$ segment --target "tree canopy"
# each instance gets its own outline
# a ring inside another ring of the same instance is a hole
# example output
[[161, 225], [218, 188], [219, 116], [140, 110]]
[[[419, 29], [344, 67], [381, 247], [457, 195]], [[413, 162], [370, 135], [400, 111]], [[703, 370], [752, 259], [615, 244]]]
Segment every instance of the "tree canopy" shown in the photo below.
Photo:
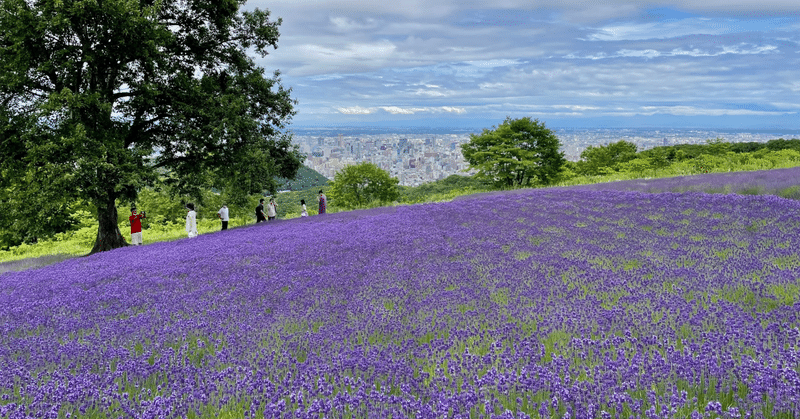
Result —
[[600, 175], [612, 172], [620, 164], [627, 162], [636, 158], [637, 148], [636, 144], [623, 140], [617, 142], [605, 145], [587, 147], [581, 154], [582, 163], [579, 166], [579, 171], [584, 174], [591, 175]]
[[369, 203], [373, 201], [390, 202], [399, 198], [398, 179], [391, 177], [389, 173], [372, 163], [364, 162], [359, 164], [347, 166], [335, 174], [329, 193], [331, 200], [338, 206], [345, 208], [355, 208]]
[[471, 134], [469, 142], [462, 145], [462, 153], [472, 169], [477, 169], [477, 176], [490, 181], [499, 187], [525, 186], [532, 184], [550, 184], [555, 180], [565, 161], [564, 153], [559, 151], [561, 143], [555, 134], [537, 119], [526, 117], [518, 119], [508, 118], [493, 130], [484, 129], [481, 134]]
[[83, 201], [97, 210], [99, 225], [94, 252], [126, 245], [116, 225], [116, 200], [133, 202], [142, 186], [161, 184], [177, 195], [198, 195], [201, 190], [213, 186], [234, 196], [276, 189], [275, 177], [293, 178], [303, 159], [285, 129], [294, 112], [290, 91], [281, 85], [279, 71], [267, 76], [248, 53], [266, 56], [269, 48], [276, 48], [281, 20], [271, 21], [267, 10], [239, 11], [245, 0], [4, 0], [0, 5], [0, 161], [3, 179], [0, 190], [12, 211], [4, 216], [28, 226], [52, 213], [52, 223], [62, 223], [71, 203]]

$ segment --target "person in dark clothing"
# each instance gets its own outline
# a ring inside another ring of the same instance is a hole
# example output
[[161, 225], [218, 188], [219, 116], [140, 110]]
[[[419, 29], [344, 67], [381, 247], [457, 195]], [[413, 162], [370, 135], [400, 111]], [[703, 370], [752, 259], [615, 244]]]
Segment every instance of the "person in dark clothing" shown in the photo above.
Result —
[[267, 221], [267, 220], [264, 213], [264, 198], [260, 199], [259, 204], [255, 209], [257, 221], [256, 222], [258, 223], [263, 221]]

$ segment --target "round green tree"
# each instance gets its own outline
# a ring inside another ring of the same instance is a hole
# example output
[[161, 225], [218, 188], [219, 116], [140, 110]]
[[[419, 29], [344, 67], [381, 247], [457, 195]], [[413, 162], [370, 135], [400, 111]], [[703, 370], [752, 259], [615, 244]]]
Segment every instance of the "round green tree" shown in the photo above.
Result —
[[528, 117], [517, 119], [508, 118], [493, 130], [484, 129], [481, 134], [472, 134], [469, 142], [462, 145], [462, 154], [472, 169], [478, 169], [477, 177], [491, 181], [496, 187], [511, 187], [538, 184], [546, 185], [554, 182], [565, 162], [564, 153], [559, 151], [561, 144], [557, 136], [540, 121]]
[[636, 158], [637, 148], [636, 144], [622, 139], [621, 141], [605, 145], [587, 147], [581, 154], [581, 160], [579, 167], [582, 174], [591, 175], [602, 175], [612, 173], [620, 169], [621, 165]]
[[365, 162], [348, 166], [336, 173], [330, 189], [330, 198], [335, 205], [345, 208], [356, 208], [374, 201], [384, 203], [396, 200], [399, 196], [398, 179], [391, 177], [389, 173], [372, 163]]

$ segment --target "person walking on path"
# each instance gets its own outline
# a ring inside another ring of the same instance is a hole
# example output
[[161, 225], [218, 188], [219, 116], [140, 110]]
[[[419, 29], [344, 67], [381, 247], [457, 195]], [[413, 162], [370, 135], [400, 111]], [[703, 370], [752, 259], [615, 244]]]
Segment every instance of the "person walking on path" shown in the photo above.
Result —
[[271, 221], [271, 220], [275, 220], [277, 215], [277, 205], [274, 200], [274, 198], [270, 198], [270, 200], [268, 204], [268, 208], [267, 219]]
[[131, 215], [129, 218], [129, 224], [131, 228], [131, 245], [143, 245], [142, 231], [142, 227], [141, 220], [146, 218], [146, 215], [144, 211], [141, 213], [137, 213], [136, 207], [134, 205], [131, 209]]
[[267, 221], [264, 213], [264, 198], [260, 199], [259, 204], [255, 209], [257, 221], [256, 222], [258, 223], [263, 221]]
[[305, 200], [303, 199], [301, 199], [301, 205], [302, 209], [301, 213], [301, 217], [307, 217], [308, 215]]
[[326, 210], [327, 203], [327, 199], [325, 195], [322, 190], [320, 190], [318, 199], [319, 203], [319, 210], [318, 212], [321, 216], [321, 214], [325, 214]]
[[223, 231], [227, 230], [228, 226], [229, 218], [229, 212], [228, 208], [224, 203], [222, 207], [218, 212], [218, 215], [220, 219], [222, 224], [221, 231]]
[[198, 235], [197, 226], [196, 214], [193, 202], [185, 205], [187, 209], [186, 226], [186, 230], [189, 238], [193, 238]]

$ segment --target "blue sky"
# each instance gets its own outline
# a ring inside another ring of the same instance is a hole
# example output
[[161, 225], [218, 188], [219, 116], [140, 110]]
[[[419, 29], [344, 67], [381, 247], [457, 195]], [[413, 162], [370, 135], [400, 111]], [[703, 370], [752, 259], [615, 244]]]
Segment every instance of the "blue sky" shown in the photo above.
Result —
[[610, 0], [604, 1], [499, 0], [491, 1], [449, 0], [251, 0], [246, 6], [264, 8], [283, 20], [278, 49], [257, 61], [269, 71], [280, 69], [284, 86], [291, 87], [298, 102], [294, 126], [453, 126], [488, 127], [501, 122], [506, 116], [539, 118], [550, 127], [644, 127], [800, 129], [800, 0], [690, 0], [663, 2]]

